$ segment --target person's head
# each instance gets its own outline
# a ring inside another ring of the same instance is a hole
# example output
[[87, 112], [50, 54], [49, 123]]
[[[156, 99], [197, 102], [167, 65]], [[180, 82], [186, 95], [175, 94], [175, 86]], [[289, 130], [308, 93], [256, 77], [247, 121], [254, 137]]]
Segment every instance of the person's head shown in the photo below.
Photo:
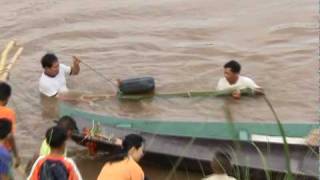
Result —
[[62, 117], [56, 122], [58, 127], [59, 127], [63, 128], [67, 130], [67, 135], [69, 139], [71, 137], [73, 133], [79, 133], [79, 131], [75, 121], [72, 117], [68, 116], [64, 116]]
[[211, 164], [213, 171], [216, 174], [229, 174], [232, 168], [231, 162], [231, 158], [229, 154], [221, 152], [216, 152]]
[[41, 63], [44, 70], [45, 74], [51, 77], [55, 77], [59, 72], [59, 63], [58, 59], [55, 54], [51, 53], [48, 53], [44, 55], [41, 60]]
[[227, 80], [231, 83], [233, 83], [237, 81], [239, 75], [241, 70], [241, 66], [237, 61], [233, 60], [232, 60], [228, 62], [224, 65], [224, 75]]
[[7, 104], [9, 99], [11, 95], [11, 89], [10, 85], [5, 82], [0, 82], [0, 102], [2, 105], [6, 105]]
[[46, 133], [46, 141], [47, 143], [50, 147], [52, 149], [58, 150], [63, 153], [65, 148], [65, 143], [67, 139], [67, 133], [66, 129], [56, 126], [49, 128]]
[[127, 152], [129, 156], [131, 156], [134, 160], [138, 162], [143, 156], [144, 146], [144, 139], [140, 135], [134, 134], [130, 134], [126, 136], [125, 137], [122, 143], [123, 150]]
[[129, 156], [130, 157], [131, 157], [137, 162], [141, 159], [143, 155], [144, 145], [144, 139], [140, 135], [134, 134], [130, 134], [126, 136], [122, 142], [122, 147], [121, 151], [117, 153], [110, 157], [108, 161], [111, 163], [115, 162], [120, 161]]
[[11, 131], [12, 127], [12, 124], [8, 119], [4, 118], [0, 118], [0, 140], [2, 140], [6, 139], [8, 135]]

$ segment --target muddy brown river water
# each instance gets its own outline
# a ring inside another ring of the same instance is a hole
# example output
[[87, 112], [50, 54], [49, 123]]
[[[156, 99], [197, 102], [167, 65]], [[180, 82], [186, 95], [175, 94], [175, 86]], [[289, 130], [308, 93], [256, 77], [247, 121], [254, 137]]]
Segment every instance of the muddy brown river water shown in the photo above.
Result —
[[[11, 39], [16, 39], [26, 48], [10, 76], [10, 82], [13, 88], [13, 95], [9, 105], [17, 111], [17, 141], [24, 164], [38, 148], [45, 131], [52, 123], [52, 117], [43, 116], [38, 89], [38, 80], [42, 71], [39, 59], [48, 51], [56, 53], [62, 63], [68, 64], [72, 62], [71, 55], [76, 55], [96, 70], [113, 80], [148, 75], [156, 79], [157, 92], [166, 92], [206, 90], [214, 89], [218, 80], [223, 74], [222, 64], [231, 59], [237, 59], [243, 66], [242, 74], [253, 78], [259, 85], [263, 87], [282, 121], [295, 122], [314, 122], [318, 120], [318, 54], [318, 1], [284, 0], [254, 0], [240, 1], [226, 0], [222, 1], [212, 0], [171, 0], [153, 1], [133, 0], [111, 1], [87, 0], [67, 0], [63, 1], [53, 0], [0, 0], [0, 44], [2, 48]], [[175, 98], [171, 99], [156, 99], [150, 102], [120, 104], [114, 100], [92, 104], [78, 104], [82, 108], [108, 114], [133, 118], [137, 117], [147, 119], [220, 121], [225, 119], [222, 109], [223, 102], [219, 100], [201, 98], [189, 99]], [[270, 121], [275, 120], [262, 98], [244, 98], [239, 101], [230, 100], [230, 108], [235, 119], [239, 121]], [[80, 75], [68, 79], [68, 86], [74, 90], [100, 93], [112, 94], [112, 89], [106, 81], [88, 68], [82, 65]], [[72, 146], [73, 153], [84, 179], [95, 180], [104, 162], [103, 157], [91, 158], [80, 147]], [[169, 171], [164, 168], [144, 166], [145, 173], [152, 179], [163, 179]], [[176, 179], [200, 179], [202, 174], [178, 172]], [[17, 179], [22, 178], [17, 174]]]

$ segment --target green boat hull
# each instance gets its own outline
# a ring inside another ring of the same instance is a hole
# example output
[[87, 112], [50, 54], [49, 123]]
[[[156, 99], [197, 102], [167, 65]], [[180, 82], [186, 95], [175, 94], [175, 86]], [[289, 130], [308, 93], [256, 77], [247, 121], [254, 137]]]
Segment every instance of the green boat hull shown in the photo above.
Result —
[[[146, 139], [146, 155], [145, 160], [151, 162], [164, 162], [165, 166], [170, 167], [170, 163], [176, 162], [181, 158], [183, 159], [179, 167], [198, 171], [210, 168], [210, 162], [212, 158], [212, 154], [220, 149], [231, 150], [236, 160], [232, 163], [241, 168], [258, 171], [263, 175], [266, 168], [274, 173], [287, 173], [287, 168], [285, 154], [282, 143], [270, 143], [251, 139], [252, 135], [282, 136], [276, 121], [265, 123], [250, 121], [252, 122], [235, 122], [231, 124], [227, 121], [219, 122], [210, 122], [170, 121], [162, 121], [139, 119], [129, 119], [87, 112], [65, 103], [60, 102], [60, 116], [67, 115], [72, 116], [76, 121], [80, 129], [84, 127], [89, 128], [98, 124], [102, 127], [102, 134], [105, 134], [120, 138], [127, 134], [134, 133], [138, 133]], [[297, 143], [299, 144], [289, 144], [290, 149], [291, 171], [296, 175], [301, 175], [305, 176], [309, 179], [314, 179], [318, 174], [318, 147], [313, 147]], [[287, 137], [297, 137], [303, 138], [307, 136], [312, 129], [319, 128], [318, 123], [288, 123], [286, 122], [282, 124]], [[112, 152], [114, 146], [105, 142], [99, 142], [102, 148], [107, 152]], [[268, 167], [265, 167], [262, 161], [260, 151], [268, 163]], [[84, 136], [79, 139], [83, 141]], [[256, 149], [260, 149], [259, 153]], [[167, 159], [169, 163], [165, 163]], [[189, 145], [192, 141], [192, 146]]]
[[[129, 119], [87, 112], [83, 110], [78, 109], [73, 106], [63, 102], [60, 102], [60, 116], [66, 115], [88, 119], [97, 124], [116, 127], [126, 128], [142, 132], [158, 134], [159, 135], [167, 135], [181, 137], [189, 137], [213, 139], [230, 140], [243, 140], [247, 141], [250, 140], [251, 135], [255, 134], [271, 136], [282, 136], [276, 121], [262, 122], [248, 121], [250, 122], [235, 122], [231, 123], [227, 121], [211, 122], [191, 121], [163, 121], [139, 119]], [[310, 132], [313, 129], [319, 128], [319, 124], [315, 122], [308, 123], [304, 121], [303, 123], [297, 123], [283, 122], [282, 124], [287, 137], [306, 137]]]

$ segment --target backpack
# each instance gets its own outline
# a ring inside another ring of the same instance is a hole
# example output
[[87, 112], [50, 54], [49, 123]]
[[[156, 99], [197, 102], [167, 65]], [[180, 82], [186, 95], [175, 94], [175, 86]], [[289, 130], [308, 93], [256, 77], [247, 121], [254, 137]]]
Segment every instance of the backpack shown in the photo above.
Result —
[[62, 162], [58, 160], [46, 160], [41, 167], [40, 172], [40, 180], [68, 180], [68, 176], [69, 176], [67, 169], [63, 162]]

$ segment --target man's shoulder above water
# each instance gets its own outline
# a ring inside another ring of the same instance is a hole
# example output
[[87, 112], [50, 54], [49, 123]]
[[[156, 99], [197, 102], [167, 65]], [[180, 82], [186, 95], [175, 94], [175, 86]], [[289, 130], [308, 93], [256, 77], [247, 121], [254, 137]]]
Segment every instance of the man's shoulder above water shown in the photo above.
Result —
[[40, 79], [40, 80], [44, 78], [47, 78], [54, 79], [59, 75], [67, 75], [69, 74], [70, 76], [71, 71], [71, 67], [61, 63], [59, 63], [59, 72], [56, 76], [52, 77], [49, 76], [44, 73], [46, 72], [42, 72]]
[[250, 78], [245, 76], [239, 76], [239, 77], [236, 83], [232, 84], [231, 85], [225, 77], [220, 78], [217, 86], [217, 90], [223, 90], [231, 88], [244, 88], [248, 87], [253, 89], [257, 88], [261, 88]]
[[[239, 75], [239, 78], [237, 82], [244, 81], [252, 81], [254, 80], [246, 76]], [[225, 82], [229, 84], [229, 83], [225, 77], [222, 77], [218, 80], [221, 81]]]

